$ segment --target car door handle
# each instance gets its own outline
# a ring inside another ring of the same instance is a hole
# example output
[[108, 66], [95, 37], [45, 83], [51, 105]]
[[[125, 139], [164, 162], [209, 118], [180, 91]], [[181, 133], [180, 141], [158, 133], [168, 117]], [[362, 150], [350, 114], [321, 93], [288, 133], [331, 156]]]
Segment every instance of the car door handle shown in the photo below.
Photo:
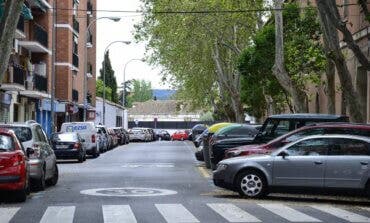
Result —
[[324, 163], [321, 161], [316, 161], [314, 162], [316, 165], [320, 165]]
[[361, 165], [368, 165], [368, 162], [363, 162], [365, 161], [361, 162], [360, 161]]

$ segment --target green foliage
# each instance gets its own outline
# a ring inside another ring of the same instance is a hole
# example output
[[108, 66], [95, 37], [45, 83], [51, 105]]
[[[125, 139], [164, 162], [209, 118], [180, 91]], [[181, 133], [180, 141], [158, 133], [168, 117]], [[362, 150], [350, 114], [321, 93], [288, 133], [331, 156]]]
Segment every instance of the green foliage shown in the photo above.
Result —
[[263, 0], [235, 0], [231, 1], [219, 0], [143, 0], [144, 8], [147, 12], [142, 23], [136, 27], [137, 40], [149, 41], [148, 47], [151, 51], [150, 60], [153, 64], [161, 65], [164, 69], [163, 74], [164, 79], [178, 89], [177, 98], [190, 102], [192, 108], [203, 108], [207, 110], [213, 105], [220, 105], [220, 109], [231, 105], [230, 95], [226, 92], [221, 90], [220, 85], [229, 84], [234, 81], [229, 77], [225, 77], [226, 81], [222, 82], [216, 72], [216, 67], [212, 53], [215, 42], [219, 42], [221, 61], [226, 73], [233, 77], [236, 69], [235, 59], [239, 54], [234, 47], [242, 49], [248, 44], [248, 40], [254, 35], [258, 16], [257, 12], [242, 13], [208, 14], [193, 13], [163, 14], [154, 12], [163, 11], [173, 11], [244, 10], [262, 6]]
[[117, 103], [119, 102], [117, 88], [117, 83], [116, 78], [114, 74], [115, 73], [112, 67], [111, 62], [109, 56], [109, 51], [107, 51], [107, 52], [104, 56], [104, 60], [102, 63], [102, 68], [100, 71], [100, 75], [98, 79], [103, 81], [104, 77], [104, 66], [105, 68], [105, 79], [106, 87], [108, 87], [110, 88], [112, 93], [111, 93], [109, 97], [107, 96], [106, 98], [111, 101]]
[[214, 121], [213, 113], [211, 112], [207, 112], [205, 113], [201, 116], [199, 120], [202, 122], [210, 122]]
[[[103, 99], [103, 93], [104, 92], [103, 88], [104, 90], [103, 81], [99, 79], [96, 82], [96, 94], [98, 97], [102, 97]], [[106, 86], [105, 91], [106, 89], [105, 94], [106, 92], [106, 98], [107, 100], [111, 98], [112, 96], [112, 90], [111, 88]]]
[[[273, 104], [275, 112], [281, 112], [286, 106], [286, 96], [284, 91], [273, 74], [272, 69], [274, 64], [275, 48], [275, 33], [274, 24], [266, 24], [262, 29], [257, 32], [252, 44], [245, 49], [239, 59], [238, 69], [243, 76], [242, 81], [242, 99], [246, 106], [249, 114], [259, 118], [263, 116], [268, 108], [268, 102]], [[320, 84], [320, 75], [325, 71], [326, 65], [326, 60], [323, 48], [318, 38], [320, 31], [320, 27], [317, 20], [316, 10], [308, 10], [301, 12], [299, 8], [295, 3], [285, 4], [284, 17], [284, 44], [286, 68], [292, 79], [296, 83], [304, 90], [309, 83]]]
[[132, 83], [132, 90], [131, 94], [128, 95], [127, 100], [127, 105], [128, 107], [132, 107], [132, 103], [135, 102], [144, 102], [153, 99], [151, 82], [148, 82], [144, 80], [134, 80], [130, 83]]

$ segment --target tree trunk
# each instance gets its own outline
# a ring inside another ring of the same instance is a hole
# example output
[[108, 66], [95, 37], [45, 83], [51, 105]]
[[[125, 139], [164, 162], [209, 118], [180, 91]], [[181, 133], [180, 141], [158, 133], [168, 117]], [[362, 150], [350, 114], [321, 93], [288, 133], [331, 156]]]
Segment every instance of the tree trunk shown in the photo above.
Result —
[[284, 49], [283, 26], [283, 22], [282, 7], [284, 0], [275, 0], [275, 9], [276, 7], [275, 14], [275, 37], [276, 43], [275, 63], [273, 67], [273, 72], [282, 87], [289, 93], [292, 98], [294, 109], [294, 111], [300, 113], [304, 112], [308, 112], [308, 109], [306, 101], [306, 93], [293, 83], [285, 68]]
[[15, 32], [19, 18], [22, 8], [24, 1], [22, 0], [6, 0], [5, 3], [4, 12], [0, 24], [0, 80], [0, 84], [2, 83], [4, 76], [6, 70], [8, 66], [10, 55], [13, 45], [13, 41]]
[[335, 64], [328, 56], [327, 58], [327, 66], [326, 70], [327, 88], [327, 105], [328, 113], [331, 114], [336, 114], [336, 104], [335, 85]]
[[324, 34], [324, 38], [327, 44], [329, 52], [328, 54], [334, 62], [336, 66], [342, 89], [344, 98], [347, 103], [352, 121], [361, 123], [365, 121], [365, 114], [363, 114], [363, 104], [359, 100], [359, 94], [354, 88], [351, 75], [349, 71], [343, 54], [340, 48], [339, 41], [338, 33], [336, 28], [333, 23], [335, 21], [331, 21], [332, 17], [328, 15], [332, 12], [328, 11], [327, 0], [316, 0], [318, 8], [321, 26]]

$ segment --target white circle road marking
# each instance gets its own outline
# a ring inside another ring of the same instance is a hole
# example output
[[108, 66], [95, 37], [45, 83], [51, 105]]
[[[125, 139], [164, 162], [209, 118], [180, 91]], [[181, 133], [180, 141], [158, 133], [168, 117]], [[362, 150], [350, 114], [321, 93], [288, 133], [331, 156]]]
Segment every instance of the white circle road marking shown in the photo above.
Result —
[[135, 197], [156, 196], [164, 196], [177, 194], [177, 192], [172, 190], [163, 189], [149, 188], [125, 187], [126, 188], [101, 188], [84, 190], [80, 192], [81, 194], [95, 196], [99, 196], [118, 197]]

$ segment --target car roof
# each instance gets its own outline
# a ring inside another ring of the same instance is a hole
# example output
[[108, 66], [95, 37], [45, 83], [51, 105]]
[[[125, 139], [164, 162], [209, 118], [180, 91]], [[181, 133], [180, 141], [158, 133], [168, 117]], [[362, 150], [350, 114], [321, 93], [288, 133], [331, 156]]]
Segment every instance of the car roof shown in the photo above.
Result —
[[363, 136], [351, 135], [333, 134], [329, 134], [325, 135], [318, 135], [308, 136], [301, 139], [295, 142], [299, 142], [305, 140], [312, 139], [329, 138], [336, 138], [355, 139], [365, 141], [369, 143], [370, 143], [370, 137]]
[[348, 118], [348, 116], [341, 115], [323, 114], [319, 114], [301, 113], [298, 113], [294, 114], [283, 114], [273, 115], [269, 116], [269, 118], [278, 119], [313, 119], [320, 120], [318, 119], [332, 120], [336, 120], [342, 118]]

